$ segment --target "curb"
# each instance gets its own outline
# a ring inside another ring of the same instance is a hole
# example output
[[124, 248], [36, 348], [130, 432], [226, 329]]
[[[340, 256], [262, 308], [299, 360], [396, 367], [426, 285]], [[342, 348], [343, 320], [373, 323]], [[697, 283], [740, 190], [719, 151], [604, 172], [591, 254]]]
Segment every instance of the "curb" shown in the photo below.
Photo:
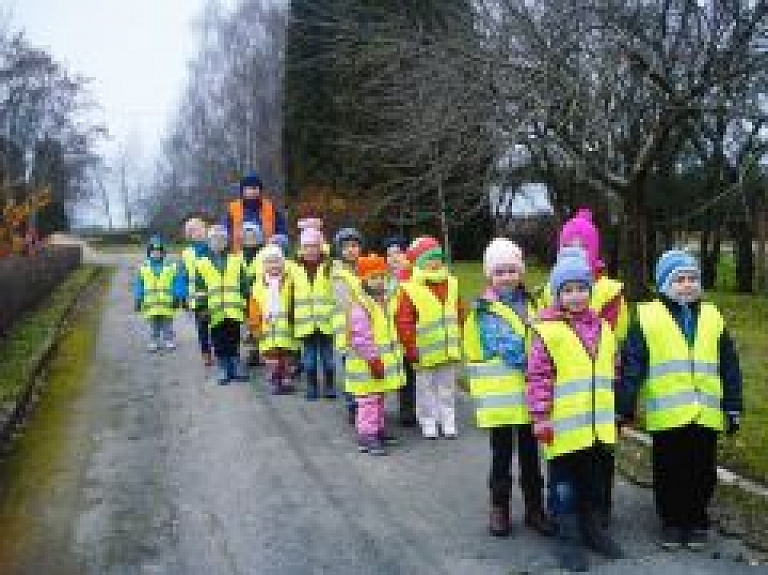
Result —
[[36, 391], [42, 386], [38, 384], [39, 376], [57, 346], [65, 324], [75, 307], [81, 300], [87, 288], [92, 285], [99, 271], [95, 267], [91, 272], [87, 280], [79, 291], [64, 308], [60, 316], [55, 322], [43, 343], [29, 364], [29, 368], [24, 385], [24, 391], [16, 398], [14, 407], [8, 412], [0, 414], [0, 446], [11, 439], [14, 429], [23, 421]]

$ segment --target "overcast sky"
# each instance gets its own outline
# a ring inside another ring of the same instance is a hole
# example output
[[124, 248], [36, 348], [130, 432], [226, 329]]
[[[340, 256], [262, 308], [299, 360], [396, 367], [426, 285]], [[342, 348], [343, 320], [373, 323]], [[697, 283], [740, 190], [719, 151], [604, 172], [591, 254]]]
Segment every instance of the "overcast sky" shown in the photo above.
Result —
[[160, 137], [173, 114], [173, 110], [183, 88], [187, 61], [195, 54], [196, 38], [192, 25], [202, 8], [205, 0], [0, 0], [0, 6], [11, 6], [11, 20], [15, 29], [25, 29], [28, 40], [33, 44], [47, 48], [55, 58], [63, 61], [73, 70], [92, 78], [92, 93], [103, 108], [103, 119], [117, 142], [132, 138], [140, 147], [145, 158], [157, 150]]

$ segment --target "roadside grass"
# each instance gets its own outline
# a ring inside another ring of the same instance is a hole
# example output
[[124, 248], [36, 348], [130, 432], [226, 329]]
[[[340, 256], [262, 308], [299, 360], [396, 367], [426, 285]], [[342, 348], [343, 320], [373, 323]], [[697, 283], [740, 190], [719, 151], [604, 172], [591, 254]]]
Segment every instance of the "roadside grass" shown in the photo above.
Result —
[[35, 361], [42, 351], [48, 339], [52, 337], [60, 323], [78, 296], [98, 275], [107, 273], [104, 267], [89, 265], [83, 265], [68, 276], [41, 304], [19, 320], [9, 331], [5, 338], [0, 341], [0, 406], [3, 410], [11, 409], [24, 390], [35, 366]]

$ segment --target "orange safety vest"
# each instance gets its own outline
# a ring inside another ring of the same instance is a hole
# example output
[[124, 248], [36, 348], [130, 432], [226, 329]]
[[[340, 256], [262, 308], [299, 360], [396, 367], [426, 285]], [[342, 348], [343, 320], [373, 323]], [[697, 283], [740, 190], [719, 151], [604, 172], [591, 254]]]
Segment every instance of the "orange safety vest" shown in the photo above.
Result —
[[[244, 209], [242, 199], [237, 199], [229, 203], [229, 213], [231, 221], [231, 237], [232, 235], [231, 247], [232, 251], [237, 252], [242, 251], [243, 237]], [[261, 211], [260, 216], [262, 229], [265, 241], [270, 239], [275, 234], [275, 209], [271, 201], [263, 197], [261, 199]]]

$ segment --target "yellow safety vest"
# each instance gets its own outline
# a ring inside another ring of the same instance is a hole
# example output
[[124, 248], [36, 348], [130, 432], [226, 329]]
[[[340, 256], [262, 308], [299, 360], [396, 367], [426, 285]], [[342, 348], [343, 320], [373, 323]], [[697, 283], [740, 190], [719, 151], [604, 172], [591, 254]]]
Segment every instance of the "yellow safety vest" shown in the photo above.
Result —
[[140, 275], [143, 287], [143, 298], [141, 304], [142, 313], [146, 318], [161, 317], [172, 317], [176, 314], [173, 305], [173, 284], [177, 271], [177, 266], [173, 264], [164, 264], [159, 275], [155, 274], [148, 262], [140, 267]]
[[294, 331], [295, 337], [300, 338], [306, 337], [318, 331], [327, 335], [332, 334], [331, 318], [334, 306], [332, 287], [326, 262], [318, 267], [314, 280], [311, 283], [304, 267], [300, 267], [296, 270], [294, 300]]
[[223, 274], [218, 271], [209, 258], [205, 257], [198, 260], [197, 265], [197, 271], [201, 276], [206, 285], [207, 303], [211, 318], [211, 326], [215, 326], [225, 319], [232, 319], [236, 321], [243, 322], [245, 318], [245, 301], [240, 291], [241, 281], [245, 272], [244, 262], [240, 254], [228, 254], [226, 263], [226, 267]]
[[[466, 362], [466, 372], [469, 382], [470, 394], [474, 401], [477, 426], [481, 428], [488, 428], [506, 425], [524, 425], [531, 421], [525, 398], [525, 371], [508, 367], [498, 355], [488, 359], [484, 357], [478, 321], [478, 311], [472, 310], [464, 325], [463, 338], [463, 346]], [[490, 303], [488, 311], [509, 325], [512, 330], [524, 340], [527, 348], [530, 344], [529, 327], [515, 311], [503, 303], [497, 301]], [[533, 318], [535, 314], [533, 304], [527, 303], [528, 318]]]
[[724, 416], [721, 405], [722, 395], [722, 383], [719, 373], [719, 340], [724, 328], [724, 320], [717, 308], [711, 303], [701, 303], [694, 344], [690, 346], [675, 320], [661, 300], [638, 305], [637, 317], [645, 338], [649, 356], [649, 374], [642, 391], [645, 402], [645, 424], [648, 431], [659, 431], [683, 426], [692, 423], [720, 431], [724, 430]]
[[458, 283], [455, 277], [448, 276], [448, 292], [445, 302], [441, 302], [426, 284], [413, 280], [403, 283], [402, 288], [416, 308], [418, 316], [416, 328], [416, 343], [419, 355], [419, 360], [416, 368], [429, 368], [461, 360], [461, 350], [459, 320], [457, 311], [458, 303]]
[[547, 459], [588, 448], [599, 441], [605, 444], [614, 444], [616, 440], [614, 389], [616, 346], [615, 337], [607, 323], [603, 320], [596, 358], [592, 358], [584, 347], [579, 337], [565, 321], [539, 321], [532, 328], [539, 335], [554, 364], [556, 374], [553, 397], [553, 405], [550, 417], [554, 430], [554, 441], [544, 448]]
[[393, 320], [387, 309], [383, 308], [368, 295], [360, 293], [355, 298], [367, 311], [372, 326], [375, 344], [378, 350], [379, 358], [383, 362], [385, 378], [376, 380], [372, 375], [367, 361], [358, 354], [352, 346], [349, 347], [345, 367], [345, 388], [347, 392], [356, 395], [363, 395], [393, 391], [404, 386], [405, 378], [402, 353], [397, 338]]
[[[347, 316], [348, 310], [343, 308], [343, 302], [334, 301], [334, 308], [331, 323], [334, 339], [334, 345], [335, 349], [342, 352], [346, 351], [348, 346], [347, 335]], [[334, 261], [331, 268], [331, 277], [334, 282], [344, 282], [350, 298], [354, 301], [363, 291], [360, 279], [351, 271], [340, 262]]]
[[182, 252], [182, 258], [187, 274], [187, 305], [190, 310], [196, 309], [200, 300], [205, 296], [204, 292], [198, 292], [196, 283], [197, 273], [197, 258], [194, 247], [186, 247]]
[[252, 289], [252, 296], [259, 306], [262, 316], [262, 331], [258, 349], [263, 352], [278, 349], [297, 350], [299, 346], [297, 341], [294, 337], [291, 311], [292, 303], [292, 286], [287, 275], [280, 290], [281, 312], [276, 318], [267, 317], [268, 290], [263, 280], [254, 282]]
[[[592, 287], [589, 307], [599, 315], [602, 313], [604, 307], [617, 297], [623, 293], [623, 283], [605, 276], [601, 276]], [[623, 343], [626, 339], [629, 326], [629, 312], [625, 298], [622, 298], [619, 312], [616, 323], [613, 329], [614, 334], [619, 343]], [[552, 306], [552, 295], [550, 291], [549, 285], [543, 285], [537, 291], [537, 309], [543, 309]]]

